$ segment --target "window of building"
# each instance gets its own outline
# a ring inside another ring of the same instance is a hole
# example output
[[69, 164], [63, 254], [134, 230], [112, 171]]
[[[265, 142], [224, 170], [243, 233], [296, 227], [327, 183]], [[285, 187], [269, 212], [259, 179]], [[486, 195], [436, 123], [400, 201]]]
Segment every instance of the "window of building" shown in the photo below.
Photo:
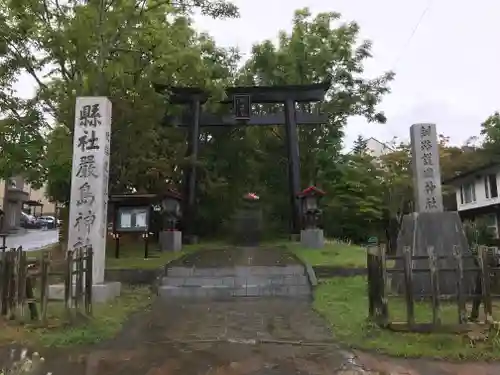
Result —
[[484, 177], [485, 194], [486, 198], [497, 198], [498, 196], [498, 192], [496, 174], [491, 174]]
[[498, 238], [498, 226], [497, 215], [495, 214], [488, 214], [483, 216], [482, 217], [486, 225], [494, 236], [496, 238]]
[[461, 204], [465, 204], [475, 202], [476, 200], [475, 185], [473, 181], [472, 183], [468, 183], [461, 186]]

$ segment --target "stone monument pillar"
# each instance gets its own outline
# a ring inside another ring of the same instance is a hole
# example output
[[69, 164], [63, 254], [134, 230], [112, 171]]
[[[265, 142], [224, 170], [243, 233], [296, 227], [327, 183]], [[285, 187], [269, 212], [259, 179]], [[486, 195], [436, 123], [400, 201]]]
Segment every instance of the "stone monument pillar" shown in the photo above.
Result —
[[[428, 256], [427, 248], [432, 245], [437, 256], [450, 256], [449, 260], [438, 260], [438, 268], [454, 268], [453, 251], [456, 245], [464, 255], [470, 252], [460, 217], [456, 211], [443, 211], [443, 207], [439, 153], [436, 128], [435, 124], [422, 123], [412, 125], [410, 129], [413, 177], [415, 212], [404, 216], [398, 237], [397, 254], [402, 256], [404, 247], [410, 247], [413, 255], [419, 255]], [[426, 273], [413, 273], [413, 286], [415, 295], [431, 293], [430, 275]], [[456, 279], [453, 272], [444, 272], [439, 275], [439, 285], [441, 293], [451, 294], [456, 293]], [[413, 268], [429, 268], [428, 260], [415, 260], [411, 263]], [[403, 292], [402, 277], [396, 277], [394, 285], [399, 292]], [[397, 262], [396, 268], [402, 268], [401, 262]], [[465, 280], [466, 287], [472, 285]], [[471, 274], [470, 280], [474, 279]]]
[[[93, 252], [92, 289], [93, 301], [100, 302], [119, 296], [121, 287], [119, 282], [105, 283], [104, 279], [107, 232], [108, 191], [112, 104], [106, 97], [78, 97], [76, 100], [73, 151], [72, 177], [71, 184], [71, 197], [69, 211], [68, 250], [83, 249], [91, 248]], [[64, 286], [52, 285], [49, 289], [50, 298], [64, 298]]]

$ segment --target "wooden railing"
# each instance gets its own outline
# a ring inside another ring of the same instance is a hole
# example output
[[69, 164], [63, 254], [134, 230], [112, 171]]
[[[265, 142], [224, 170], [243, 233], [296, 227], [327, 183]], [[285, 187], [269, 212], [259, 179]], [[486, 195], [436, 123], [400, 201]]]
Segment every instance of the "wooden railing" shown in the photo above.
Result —
[[4, 233], [0, 233], [0, 251], [6, 251], [7, 249], [6, 240], [8, 236], [8, 235]]
[[[481, 302], [484, 308], [484, 323], [489, 324], [493, 323], [493, 308], [492, 299], [500, 296], [492, 293], [491, 288], [491, 280], [500, 269], [494, 259], [491, 248], [481, 246], [474, 252], [464, 255], [458, 245], [454, 247], [453, 255], [441, 256], [436, 254], [435, 249], [431, 246], [427, 248], [427, 255], [412, 255], [412, 250], [409, 246], [404, 248], [401, 255], [395, 256], [385, 256], [385, 246], [368, 246], [367, 251], [369, 317], [375, 321], [378, 325], [395, 330], [424, 332], [441, 331], [461, 331], [469, 329], [466, 306], [468, 302], [473, 301], [473, 309], [478, 310]], [[391, 321], [389, 300], [391, 298], [404, 298], [406, 313], [406, 321]], [[443, 322], [440, 313], [440, 308], [443, 301], [449, 302], [455, 300], [457, 311], [456, 323]], [[415, 318], [415, 304], [430, 301], [432, 312], [432, 322], [417, 322]], [[451, 274], [455, 275], [456, 288], [454, 294], [440, 293], [440, 274]], [[420, 293], [415, 290], [414, 276], [418, 274], [428, 274], [430, 292]], [[391, 287], [389, 278], [398, 280], [402, 288]], [[473, 284], [473, 293], [465, 288], [466, 283]], [[439, 260], [454, 266], [439, 267]], [[420, 263], [428, 263], [427, 267], [422, 267]], [[473, 315], [477, 315], [477, 311], [473, 311]], [[389, 261], [394, 264], [388, 266]]]
[[[63, 302], [67, 317], [71, 320], [77, 315], [91, 316], [92, 312], [92, 272], [93, 254], [91, 250], [80, 250], [73, 252], [68, 252], [66, 258], [59, 261], [51, 259], [50, 252], [43, 252], [37, 257], [30, 258], [28, 253], [20, 248], [0, 251], [0, 315], [8, 319], [23, 321], [29, 320], [38, 322], [46, 325], [49, 302]], [[56, 299], [49, 299], [49, 283], [53, 276], [62, 277], [64, 285], [64, 300]], [[57, 271], [61, 268], [65, 271]]]
[[65, 284], [65, 307], [69, 317], [73, 317], [71, 313], [81, 314], [83, 309], [83, 313], [88, 316], [92, 316], [92, 283], [93, 253], [91, 249], [78, 249], [76, 250], [67, 252], [65, 274], [64, 280]]

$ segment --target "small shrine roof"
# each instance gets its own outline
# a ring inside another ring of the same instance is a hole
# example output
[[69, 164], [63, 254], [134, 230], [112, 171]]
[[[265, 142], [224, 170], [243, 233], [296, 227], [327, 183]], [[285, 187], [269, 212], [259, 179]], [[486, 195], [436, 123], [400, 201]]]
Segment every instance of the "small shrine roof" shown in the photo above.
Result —
[[310, 186], [298, 194], [298, 197], [312, 196], [314, 195], [323, 196], [327, 194], [322, 190], [314, 186]]

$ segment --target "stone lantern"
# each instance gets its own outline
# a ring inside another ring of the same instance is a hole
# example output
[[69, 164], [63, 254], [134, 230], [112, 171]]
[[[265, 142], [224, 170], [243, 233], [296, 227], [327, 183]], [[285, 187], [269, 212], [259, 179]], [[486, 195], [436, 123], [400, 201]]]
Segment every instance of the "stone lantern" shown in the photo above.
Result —
[[162, 232], [161, 230], [159, 238], [161, 252], [162, 251], [180, 251], [182, 248], [182, 232], [178, 229], [177, 225], [182, 215], [181, 210], [181, 195], [174, 191], [169, 191], [164, 194], [161, 200]]
[[314, 186], [310, 186], [297, 195], [301, 202], [302, 217], [301, 244], [308, 248], [322, 248], [324, 245], [324, 237], [323, 230], [318, 227], [321, 217], [322, 212], [319, 207], [319, 201], [326, 193]]

